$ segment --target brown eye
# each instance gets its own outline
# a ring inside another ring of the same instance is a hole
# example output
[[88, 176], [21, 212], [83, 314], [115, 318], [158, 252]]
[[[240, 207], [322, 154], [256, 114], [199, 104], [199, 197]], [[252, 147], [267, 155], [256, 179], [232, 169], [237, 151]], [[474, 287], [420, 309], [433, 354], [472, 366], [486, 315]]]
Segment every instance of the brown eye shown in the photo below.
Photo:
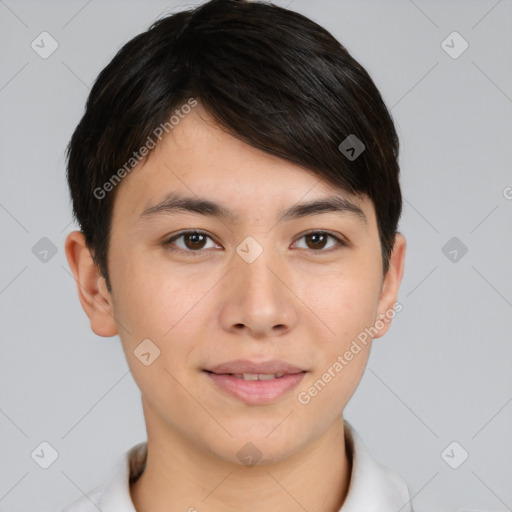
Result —
[[[314, 231], [316, 232], [311, 232], [304, 235], [298, 240], [304, 239], [306, 242], [306, 249], [309, 249], [315, 252], [330, 252], [329, 249], [335, 250], [341, 247], [346, 246], [345, 242], [339, 238], [329, 233], [320, 231]], [[335, 241], [334, 245], [327, 246], [330, 239]]]
[[[163, 243], [165, 248], [170, 251], [178, 251], [200, 254], [206, 252], [202, 250], [209, 247], [204, 246], [209, 239], [213, 242], [210, 236], [205, 233], [196, 231], [187, 231], [174, 236]], [[214, 242], [212, 246], [218, 246]], [[177, 243], [178, 240], [182, 243]]]
[[308, 247], [312, 249], [323, 249], [325, 246], [328, 238], [329, 237], [324, 234], [320, 233], [315, 233], [307, 235], [306, 234], [305, 239], [311, 243], [307, 243]]
[[183, 235], [183, 238], [185, 242], [185, 246], [189, 249], [194, 250], [202, 249], [204, 247], [205, 243], [207, 237], [199, 233], [191, 233]]

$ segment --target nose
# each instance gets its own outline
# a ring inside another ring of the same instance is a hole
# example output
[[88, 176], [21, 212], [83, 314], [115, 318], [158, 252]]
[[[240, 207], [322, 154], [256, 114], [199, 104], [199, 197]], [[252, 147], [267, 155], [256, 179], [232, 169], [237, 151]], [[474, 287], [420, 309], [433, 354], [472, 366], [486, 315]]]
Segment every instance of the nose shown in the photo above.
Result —
[[249, 262], [235, 254], [234, 261], [234, 267], [229, 274], [229, 283], [223, 286], [222, 299], [222, 305], [220, 317], [223, 328], [232, 332], [245, 333], [254, 338], [267, 338], [282, 335], [291, 330], [297, 322], [297, 312], [296, 307], [298, 300], [287, 283], [291, 278], [291, 273], [285, 270], [285, 263], [276, 257], [272, 257], [271, 249], [265, 249], [254, 261]]

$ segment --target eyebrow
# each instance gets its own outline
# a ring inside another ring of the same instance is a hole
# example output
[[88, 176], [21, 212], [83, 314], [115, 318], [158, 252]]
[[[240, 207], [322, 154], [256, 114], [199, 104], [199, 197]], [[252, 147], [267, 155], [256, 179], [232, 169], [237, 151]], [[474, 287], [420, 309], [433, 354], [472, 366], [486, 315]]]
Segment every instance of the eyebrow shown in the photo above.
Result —
[[[239, 219], [237, 214], [223, 205], [207, 199], [198, 197], [185, 196], [176, 192], [171, 192], [159, 203], [144, 210], [138, 219], [143, 219], [150, 218], [161, 215], [167, 215], [182, 212], [194, 213], [206, 216], [215, 217], [233, 222]], [[353, 202], [348, 199], [337, 195], [333, 195], [313, 201], [296, 204], [287, 209], [280, 209], [278, 212], [278, 221], [294, 219], [326, 213], [332, 213], [351, 214], [358, 218], [362, 222], [367, 223], [367, 219], [362, 209]]]

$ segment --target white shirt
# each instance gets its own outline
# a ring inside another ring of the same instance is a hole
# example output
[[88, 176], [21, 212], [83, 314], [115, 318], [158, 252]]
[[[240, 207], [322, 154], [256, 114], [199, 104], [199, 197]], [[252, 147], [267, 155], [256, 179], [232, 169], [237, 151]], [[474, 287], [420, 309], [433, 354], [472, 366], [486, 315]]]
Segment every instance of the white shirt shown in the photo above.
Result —
[[[412, 512], [408, 487], [403, 479], [397, 474], [376, 460], [370, 455], [358, 434], [348, 422], [344, 420], [347, 454], [352, 460], [352, 469], [348, 493], [342, 507], [338, 512], [408, 512]], [[130, 494], [130, 478], [135, 481], [144, 469], [147, 452], [147, 441], [135, 445], [122, 456], [107, 481], [66, 507], [62, 512], [98, 512], [98, 508], [103, 512], [136, 512]]]

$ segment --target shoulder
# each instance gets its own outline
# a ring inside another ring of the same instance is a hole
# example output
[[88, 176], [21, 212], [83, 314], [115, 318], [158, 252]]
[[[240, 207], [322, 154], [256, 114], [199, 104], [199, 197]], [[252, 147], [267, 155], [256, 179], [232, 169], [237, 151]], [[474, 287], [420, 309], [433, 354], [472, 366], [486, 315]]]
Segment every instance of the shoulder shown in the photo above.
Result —
[[405, 480], [395, 472], [374, 458], [368, 451], [361, 438], [352, 426], [345, 419], [345, 438], [347, 453], [352, 463], [351, 479], [347, 496], [340, 512], [353, 512], [363, 510], [367, 512], [394, 512], [398, 510], [405, 512], [412, 512], [410, 503], [411, 497]]
[[147, 453], [147, 442], [142, 442], [134, 446], [124, 453], [117, 462], [113, 470], [105, 482], [77, 499], [60, 512], [98, 512], [98, 509], [104, 512], [136, 512], [131, 499], [130, 490], [130, 482], [136, 479], [142, 472], [145, 465]]

